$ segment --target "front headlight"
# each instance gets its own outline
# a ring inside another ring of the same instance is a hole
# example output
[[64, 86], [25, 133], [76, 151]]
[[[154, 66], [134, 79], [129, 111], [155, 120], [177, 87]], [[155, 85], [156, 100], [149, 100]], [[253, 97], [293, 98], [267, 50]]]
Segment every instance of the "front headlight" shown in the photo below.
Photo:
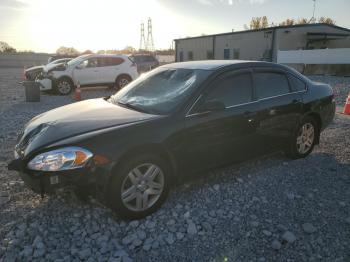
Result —
[[73, 169], [83, 167], [87, 162], [93, 155], [92, 153], [85, 149], [78, 147], [67, 147], [65, 148], [59, 149], [47, 152], [40, 154], [35, 157], [28, 163], [27, 167], [32, 170], [49, 171], [57, 171]]

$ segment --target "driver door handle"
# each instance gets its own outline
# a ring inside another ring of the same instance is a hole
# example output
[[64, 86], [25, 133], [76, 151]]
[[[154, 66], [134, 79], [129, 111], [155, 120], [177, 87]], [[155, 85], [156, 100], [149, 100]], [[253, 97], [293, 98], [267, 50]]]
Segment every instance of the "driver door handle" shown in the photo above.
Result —
[[245, 111], [244, 113], [245, 119], [246, 117], [249, 123], [250, 123], [254, 121], [254, 119], [257, 114], [257, 112]]

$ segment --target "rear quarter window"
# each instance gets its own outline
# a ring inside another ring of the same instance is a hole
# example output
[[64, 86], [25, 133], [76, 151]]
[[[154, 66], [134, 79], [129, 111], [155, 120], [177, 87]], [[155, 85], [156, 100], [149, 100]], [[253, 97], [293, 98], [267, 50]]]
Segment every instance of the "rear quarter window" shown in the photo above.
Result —
[[294, 92], [295, 91], [302, 91], [306, 90], [306, 85], [303, 81], [296, 77], [290, 74], [288, 76], [291, 86]]

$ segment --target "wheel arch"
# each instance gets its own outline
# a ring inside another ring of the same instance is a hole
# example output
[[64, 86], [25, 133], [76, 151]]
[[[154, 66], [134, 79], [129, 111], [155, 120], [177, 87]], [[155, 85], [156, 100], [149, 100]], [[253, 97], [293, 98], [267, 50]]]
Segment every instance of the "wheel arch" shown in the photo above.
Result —
[[130, 74], [126, 73], [121, 73], [115, 78], [115, 82], [117, 82], [118, 78], [123, 77], [121, 76], [125, 76], [131, 79], [129, 80], [132, 80], [132, 78]]
[[62, 79], [68, 79], [73, 85], [74, 88], [75, 84], [75, 83], [71, 76], [67, 75], [63, 75], [59, 77], [58, 77], [55, 82], [56, 82], [56, 85], [58, 81]]
[[318, 144], [319, 144], [321, 129], [322, 131], [322, 119], [318, 113], [314, 112], [310, 112], [308, 113], [303, 117], [309, 117], [313, 118], [316, 122], [318, 126], [317, 134], [315, 143]]
[[156, 156], [161, 158], [170, 167], [171, 175], [172, 179], [174, 179], [175, 175], [177, 172], [177, 162], [174, 156], [162, 145], [153, 143], [154, 144], [146, 144], [134, 147], [128, 150], [121, 155], [113, 166], [112, 169], [112, 173], [114, 173], [113, 171], [117, 169], [128, 159], [137, 156], [135, 155], [150, 154], [156, 155]]

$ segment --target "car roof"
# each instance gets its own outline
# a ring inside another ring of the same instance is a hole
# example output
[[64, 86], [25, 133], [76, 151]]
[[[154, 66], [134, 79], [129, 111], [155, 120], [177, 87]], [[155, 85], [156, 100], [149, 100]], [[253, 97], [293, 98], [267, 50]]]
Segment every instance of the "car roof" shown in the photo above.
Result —
[[155, 56], [151, 54], [133, 54], [129, 56], [136, 56], [134, 57], [141, 56], [153, 56], [151, 57]]
[[88, 54], [90, 55], [86, 55], [86, 57], [118, 57], [127, 58], [127, 56], [122, 54]]
[[237, 65], [237, 67], [244, 66], [261, 66], [265, 65], [274, 66], [278, 66], [277, 64], [269, 62], [261, 61], [238, 60], [237, 60], [204, 60], [200, 61], [197, 61], [181, 62], [164, 65], [162, 67], [174, 68], [193, 69], [211, 70], [215, 70], [221, 68], [234, 65]]

